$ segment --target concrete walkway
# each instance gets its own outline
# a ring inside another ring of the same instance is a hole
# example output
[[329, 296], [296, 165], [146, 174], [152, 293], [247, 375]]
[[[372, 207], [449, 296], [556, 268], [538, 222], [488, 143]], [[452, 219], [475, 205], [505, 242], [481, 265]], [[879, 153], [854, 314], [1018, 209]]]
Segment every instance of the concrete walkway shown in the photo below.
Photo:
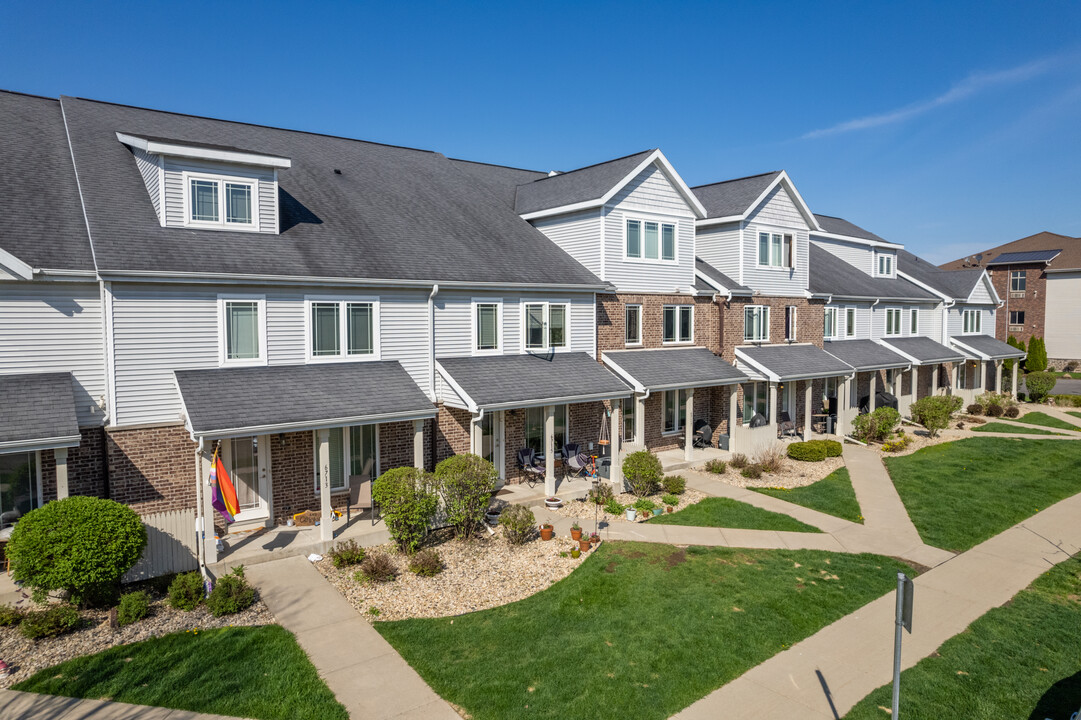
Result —
[[[686, 720], [724, 718], [732, 720], [774, 718], [840, 718], [874, 689], [891, 682], [895, 602], [893, 592], [841, 619], [753, 669], [674, 716]], [[1081, 494], [1062, 501], [1019, 524], [915, 578], [913, 633], [904, 637], [902, 667], [910, 668], [992, 608], [1002, 605], [1054, 565], [1081, 551]]]
[[7, 720], [93, 720], [232, 720], [226, 716], [196, 713], [189, 711], [105, 701], [72, 698], [0, 689], [0, 718]]
[[280, 624], [293, 634], [333, 693], [346, 708], [351, 718], [362, 720], [425, 718], [460, 720], [460, 716], [425, 683], [421, 678], [353, 607], [305, 558], [291, 557], [250, 567], [245, 575], [259, 590], [261, 597]]

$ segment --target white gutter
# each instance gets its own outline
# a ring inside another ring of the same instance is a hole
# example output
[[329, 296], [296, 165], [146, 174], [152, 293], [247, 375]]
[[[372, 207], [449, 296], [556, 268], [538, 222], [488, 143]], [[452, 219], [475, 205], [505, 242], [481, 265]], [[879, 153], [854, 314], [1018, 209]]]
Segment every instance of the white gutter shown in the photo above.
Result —
[[436, 371], [435, 367], [436, 363], [435, 354], [435, 339], [436, 335], [435, 328], [434, 299], [439, 291], [439, 284], [433, 284], [431, 294], [430, 292], [428, 299], [429, 329], [429, 348], [430, 352], [429, 363], [430, 399], [434, 402], [437, 402], [435, 377]]
[[376, 415], [342, 417], [313, 422], [307, 421], [216, 429], [202, 432], [192, 431], [192, 436], [214, 440], [235, 437], [326, 429], [354, 425], [425, 419], [434, 418], [438, 413], [433, 405], [432, 410], [416, 411], [409, 411]]
[[80, 443], [80, 435], [66, 436], [33, 439], [5, 442], [0, 443], [0, 452], [5, 452], [25, 449], [30, 450], [42, 450], [77, 447]]

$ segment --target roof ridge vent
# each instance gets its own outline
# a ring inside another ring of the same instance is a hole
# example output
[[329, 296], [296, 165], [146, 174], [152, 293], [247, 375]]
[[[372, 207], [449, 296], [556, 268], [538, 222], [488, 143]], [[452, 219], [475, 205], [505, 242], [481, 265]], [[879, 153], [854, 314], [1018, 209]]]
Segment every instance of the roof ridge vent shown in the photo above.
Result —
[[553, 170], [549, 170], [547, 177], [553, 177], [562, 174], [560, 171]]

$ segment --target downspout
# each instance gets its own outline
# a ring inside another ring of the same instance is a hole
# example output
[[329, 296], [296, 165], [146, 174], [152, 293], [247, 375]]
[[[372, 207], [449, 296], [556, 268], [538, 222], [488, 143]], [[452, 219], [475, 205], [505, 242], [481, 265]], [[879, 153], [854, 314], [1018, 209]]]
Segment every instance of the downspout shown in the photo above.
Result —
[[196, 457], [197, 473], [196, 502], [196, 516], [199, 520], [197, 527], [197, 558], [200, 570], [205, 580], [207, 576], [205, 557], [205, 519], [203, 515], [203, 502], [202, 495], [203, 491], [202, 464], [202, 454], [204, 447], [204, 439], [201, 435], [198, 440]]
[[[435, 385], [435, 366], [436, 362], [435, 351], [434, 297], [439, 293], [439, 285], [434, 283], [428, 299], [430, 362], [430, 387], [433, 402], [437, 401]], [[436, 436], [437, 418], [432, 419], [432, 435], [429, 452], [430, 465], [434, 470], [437, 458]]]

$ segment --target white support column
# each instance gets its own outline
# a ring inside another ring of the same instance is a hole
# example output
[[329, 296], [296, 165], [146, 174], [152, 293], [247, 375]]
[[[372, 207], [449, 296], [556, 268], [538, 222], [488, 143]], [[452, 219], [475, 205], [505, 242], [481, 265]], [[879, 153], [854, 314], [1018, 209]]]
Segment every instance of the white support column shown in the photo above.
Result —
[[555, 406], [544, 406], [545, 428], [544, 446], [545, 450], [545, 491], [548, 497], [556, 495], [555, 459], [554, 434], [555, 422]]
[[69, 497], [68, 470], [68, 448], [56, 448], [54, 452], [57, 499], [63, 499]]
[[635, 409], [635, 444], [640, 447], [645, 448], [645, 430], [646, 424], [645, 420], [646, 410], [646, 406], [645, 395], [635, 397], [636, 408]]
[[967, 377], [967, 361], [963, 361], [961, 362], [956, 362], [953, 364], [951, 389], [953, 393], [958, 393], [960, 384], [959, 381], [960, 376], [960, 372], [965, 372]]
[[870, 374], [869, 395], [869, 412], [873, 412], [875, 409], [876, 394], [877, 386], [878, 372], [876, 370]]
[[1012, 369], [1012, 376], [1011, 385], [1013, 398], [1017, 400], [1018, 394], [1018, 368], [1020, 363], [1020, 359], [1015, 359]]
[[937, 395], [939, 387], [939, 375], [941, 364], [935, 364], [932, 369], [932, 374], [931, 395]]
[[610, 446], [612, 450], [610, 472], [610, 480], [614, 486], [614, 490], [617, 494], [622, 491], [623, 485], [621, 450], [621, 431], [622, 427], [621, 416], [621, 405], [620, 400], [614, 398], [611, 402], [610, 425]]
[[424, 420], [414, 420], [414, 466], [419, 469], [423, 469], [425, 464], [423, 448], [424, 442]]
[[996, 375], [994, 392], [1001, 392], [1003, 376], [1003, 361], [998, 359], [995, 363]]
[[986, 382], [986, 372], [985, 365], [983, 360], [977, 360], [977, 369], [976, 378], [974, 384], [976, 390], [986, 390], [985, 386]]
[[684, 431], [685, 439], [685, 460], [689, 462], [692, 460], [693, 452], [693, 426], [694, 422], [693, 409], [694, 388], [690, 388], [686, 390]]
[[910, 404], [915, 403], [918, 399], [919, 371], [919, 366], [913, 365], [911, 369], [911, 395]]
[[738, 384], [734, 384], [729, 387], [729, 404], [728, 425], [729, 447], [729, 452], [735, 452], [736, 447], [735, 434], [736, 436], [735, 428], [737, 423], [738, 405]]
[[772, 432], [771, 437], [775, 438], [777, 435], [777, 417], [778, 413], [777, 406], [777, 394], [778, 392], [777, 383], [771, 382], [769, 385], [769, 399], [768, 412], [769, 426]]
[[199, 481], [202, 485], [203, 502], [202, 507], [202, 526], [204, 533], [203, 541], [204, 547], [204, 562], [208, 565], [215, 564], [218, 560], [216, 543], [214, 539], [214, 524], [216, 513], [212, 505], [213, 497], [213, 492], [210, 482], [212, 447], [205, 447], [203, 451], [198, 454], [198, 461], [201, 467]]
[[804, 440], [809, 440], [811, 435], [812, 429], [811, 417], [812, 411], [812, 394], [813, 380], [805, 380], [805, 387], [804, 430]]
[[837, 435], [843, 436], [848, 434], [848, 418], [852, 402], [851, 397], [851, 378], [846, 377], [838, 384], [836, 413], [837, 418], [834, 430]]
[[321, 429], [317, 431], [320, 484], [320, 497], [321, 505], [320, 528], [320, 541], [329, 542], [333, 539], [331, 491], [330, 482], [330, 472], [329, 468], [330, 456], [329, 429]]

